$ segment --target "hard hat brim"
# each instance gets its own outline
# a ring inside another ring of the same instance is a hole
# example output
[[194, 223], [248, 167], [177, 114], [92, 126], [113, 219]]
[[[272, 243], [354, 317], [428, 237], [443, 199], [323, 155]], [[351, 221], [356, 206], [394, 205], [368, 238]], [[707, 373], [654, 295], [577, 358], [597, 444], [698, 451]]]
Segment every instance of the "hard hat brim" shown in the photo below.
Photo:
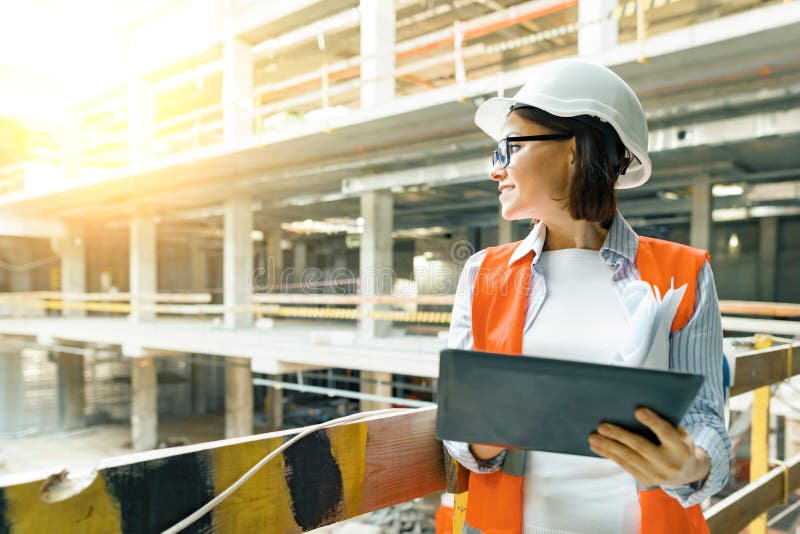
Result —
[[613, 125], [620, 139], [636, 158], [632, 161], [625, 174], [620, 176], [616, 188], [621, 189], [627, 189], [636, 187], [646, 182], [651, 175], [652, 165], [649, 157], [646, 152], [638, 149], [625, 133], [616, 127], [617, 122], [613, 116], [605, 116], [596, 109], [581, 107], [580, 102], [573, 102], [568, 106], [552, 106], [544, 104], [542, 102], [530, 103], [506, 97], [493, 97], [482, 103], [476, 111], [475, 120], [476, 125], [495, 140], [499, 140], [503, 126], [512, 105], [517, 104], [526, 104], [536, 107], [556, 116], [567, 117], [582, 115], [589, 115], [597, 117]]

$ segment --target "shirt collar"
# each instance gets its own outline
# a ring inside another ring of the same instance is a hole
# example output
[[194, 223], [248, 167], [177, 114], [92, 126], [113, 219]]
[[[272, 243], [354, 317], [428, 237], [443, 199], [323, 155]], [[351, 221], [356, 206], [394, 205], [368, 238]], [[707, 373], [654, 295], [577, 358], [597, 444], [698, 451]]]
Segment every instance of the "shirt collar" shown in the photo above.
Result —
[[[613, 219], [603, 245], [600, 250], [600, 254], [606, 261], [610, 261], [609, 252], [624, 257], [630, 262], [634, 262], [638, 246], [638, 236], [618, 210]], [[517, 246], [509, 260], [509, 266], [523, 258], [532, 251], [534, 252], [533, 264], [536, 264], [543, 248], [546, 237], [546, 226], [540, 220]]]
[[533, 265], [537, 262], [544, 245], [546, 236], [546, 227], [542, 221], [538, 221], [530, 232], [517, 246], [509, 260], [509, 266], [526, 256], [532, 251], [534, 252]]
[[617, 210], [602, 247], [600, 251], [601, 256], [608, 261], [609, 252], [622, 257], [632, 263], [635, 261], [638, 245], [638, 236], [631, 227], [618, 210]]

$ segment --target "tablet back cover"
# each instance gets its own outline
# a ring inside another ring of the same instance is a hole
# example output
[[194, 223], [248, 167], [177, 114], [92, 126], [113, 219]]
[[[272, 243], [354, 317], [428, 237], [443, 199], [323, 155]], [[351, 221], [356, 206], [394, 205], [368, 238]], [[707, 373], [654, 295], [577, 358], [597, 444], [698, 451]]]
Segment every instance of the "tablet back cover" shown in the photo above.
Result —
[[634, 414], [637, 407], [645, 406], [659, 414], [675, 426], [679, 424], [705, 378], [699, 375], [523, 356], [512, 357], [489, 353], [448, 349], [441, 352], [438, 397], [437, 438], [450, 440], [511, 446], [524, 449], [590, 456], [597, 456], [589, 449], [588, 438], [601, 422], [613, 423], [658, 442], [650, 430], [636, 420]]

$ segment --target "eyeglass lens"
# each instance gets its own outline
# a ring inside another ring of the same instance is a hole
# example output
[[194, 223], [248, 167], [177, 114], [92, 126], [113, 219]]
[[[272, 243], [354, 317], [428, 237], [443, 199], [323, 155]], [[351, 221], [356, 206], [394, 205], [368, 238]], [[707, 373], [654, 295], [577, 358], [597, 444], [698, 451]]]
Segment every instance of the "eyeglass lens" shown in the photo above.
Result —
[[507, 139], [502, 139], [497, 145], [493, 152], [492, 157], [492, 162], [493, 166], [497, 166], [499, 164], [504, 167], [506, 166], [508, 160], [507, 147], [508, 143]]

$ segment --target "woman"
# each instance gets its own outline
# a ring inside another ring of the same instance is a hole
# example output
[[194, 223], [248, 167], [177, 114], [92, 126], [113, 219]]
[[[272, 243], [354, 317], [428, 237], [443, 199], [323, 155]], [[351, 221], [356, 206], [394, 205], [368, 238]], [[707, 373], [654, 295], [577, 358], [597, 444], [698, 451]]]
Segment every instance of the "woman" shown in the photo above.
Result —
[[[662, 295], [673, 283], [687, 287], [669, 334], [642, 365], [706, 375], [705, 383], [678, 429], [651, 412], [640, 408], [634, 416], [658, 435], [660, 447], [611, 424], [601, 426], [588, 439], [594, 458], [530, 451], [516, 451], [490, 445], [444, 442], [449, 453], [470, 472], [465, 532], [507, 533], [696, 531], [707, 529], [697, 504], [718, 491], [727, 480], [730, 444], [723, 421], [722, 336], [717, 298], [707, 253], [678, 244], [638, 237], [616, 209], [615, 188], [633, 188], [647, 181], [652, 168], [647, 153], [647, 125], [642, 107], [631, 88], [608, 68], [582, 60], [568, 59], [542, 65], [513, 98], [493, 98], [480, 105], [475, 118], [477, 125], [497, 141], [490, 178], [497, 182], [503, 217], [507, 220], [532, 219], [535, 226], [523, 241], [480, 251], [467, 261], [459, 283], [448, 344], [451, 348], [482, 350], [611, 364], [618, 355], [621, 334], [628, 326], [629, 314], [621, 301], [631, 283], [642, 280], [660, 288]], [[523, 280], [510, 292], [494, 291], [486, 281], [499, 272], [508, 280]]]

